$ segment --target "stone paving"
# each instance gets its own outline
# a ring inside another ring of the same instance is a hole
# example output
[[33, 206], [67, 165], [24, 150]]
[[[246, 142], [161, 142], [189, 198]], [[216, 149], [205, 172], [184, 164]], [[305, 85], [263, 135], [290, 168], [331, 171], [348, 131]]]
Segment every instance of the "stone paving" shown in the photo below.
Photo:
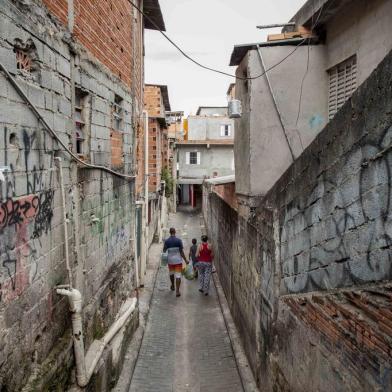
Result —
[[[217, 298], [215, 288], [211, 280], [210, 296], [206, 297], [198, 292], [197, 282], [182, 280], [181, 291], [181, 298], [176, 298], [175, 293], [170, 291], [168, 273], [166, 266], [159, 269], [152, 301], [149, 318], [130, 388], [130, 392], [237, 392], [243, 391], [228, 334]], [[187, 256], [192, 238], [200, 239], [201, 231], [199, 214], [181, 212], [171, 216], [168, 224], [177, 228], [178, 234], [183, 240]]]

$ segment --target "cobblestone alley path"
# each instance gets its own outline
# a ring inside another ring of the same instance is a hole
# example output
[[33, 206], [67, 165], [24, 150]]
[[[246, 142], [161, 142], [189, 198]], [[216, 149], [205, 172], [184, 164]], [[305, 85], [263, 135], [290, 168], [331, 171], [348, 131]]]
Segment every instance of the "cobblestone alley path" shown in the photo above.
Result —
[[[230, 342], [213, 283], [211, 280], [210, 296], [206, 297], [198, 293], [197, 281], [187, 281], [182, 278], [181, 297], [176, 299], [175, 292], [170, 291], [167, 267], [161, 267], [158, 273], [156, 284], [154, 289], [149, 319], [131, 384], [130, 392], [187, 392], [238, 392], [243, 391]], [[182, 238], [187, 256], [192, 238], [197, 238], [200, 242], [201, 230], [201, 219], [199, 214], [180, 212], [170, 218], [169, 225], [176, 227], [178, 235]]]

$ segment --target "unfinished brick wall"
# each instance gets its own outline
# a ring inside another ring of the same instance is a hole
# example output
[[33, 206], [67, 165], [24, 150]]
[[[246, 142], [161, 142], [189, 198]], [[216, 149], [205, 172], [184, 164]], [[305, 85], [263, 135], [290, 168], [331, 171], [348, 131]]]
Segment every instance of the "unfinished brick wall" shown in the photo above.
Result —
[[235, 184], [234, 182], [232, 183], [217, 185], [213, 186], [213, 191], [218, 195], [230, 206], [237, 211], [238, 207], [238, 202], [237, 197], [235, 191]]
[[43, 0], [43, 2], [47, 7], [51, 13], [57, 17], [63, 24], [65, 26], [67, 25], [68, 21], [68, 0]]
[[[363, 391], [392, 390], [392, 297], [391, 290], [392, 272], [391, 233], [392, 155], [391, 149], [392, 131], [392, 54], [390, 53], [378, 68], [268, 193], [246, 222], [216, 195], [212, 194], [205, 198], [205, 216], [211, 236], [218, 249], [217, 267], [235, 319], [241, 331], [247, 353], [258, 381], [266, 391], [325, 391], [350, 390]], [[236, 218], [239, 222], [235, 231], [231, 228]]]
[[144, 106], [148, 113], [149, 117], [160, 117], [165, 118], [165, 109], [163, 105], [161, 90], [160, 86], [150, 85], [146, 85], [144, 93]]
[[150, 117], [149, 122], [149, 192], [157, 192], [160, 188], [161, 175], [162, 165], [162, 153], [161, 149], [162, 145], [162, 131], [161, 126], [158, 120]]
[[137, 127], [136, 144], [136, 165], [135, 169], [137, 174], [136, 179], [136, 195], [141, 196], [143, 192], [145, 172], [145, 162], [144, 139], [144, 133], [145, 131], [143, 125]]
[[[115, 76], [116, 76], [130, 87], [132, 86], [133, 64], [133, 49], [132, 44], [134, 17], [134, 13], [133, 8], [127, 0], [122, 0], [100, 1], [95, 2], [87, 0], [74, 0], [74, 36], [93, 56], [112, 71]], [[68, 19], [67, 17], [68, 7], [66, 0], [43, 0], [44, 3], [53, 14], [66, 26]], [[141, 68], [141, 64], [138, 60], [138, 70], [140, 73]]]

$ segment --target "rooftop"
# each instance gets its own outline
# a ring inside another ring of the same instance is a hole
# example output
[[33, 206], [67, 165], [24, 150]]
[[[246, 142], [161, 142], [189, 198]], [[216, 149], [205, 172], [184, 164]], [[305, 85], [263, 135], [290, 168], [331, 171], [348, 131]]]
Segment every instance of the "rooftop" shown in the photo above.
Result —
[[144, 18], [144, 25], [146, 29], [166, 31], [162, 13], [160, 7], [159, 0], [144, 0], [143, 11], [148, 16], [151, 21]]
[[[308, 28], [312, 28], [312, 23], [317, 23], [313, 27], [313, 29], [317, 29], [317, 27], [323, 25], [334, 16], [345, 6], [350, 3], [356, 4], [354, 0], [308, 0], [291, 19], [290, 22], [295, 22], [297, 26], [304, 26]], [[282, 30], [287, 31], [288, 27]]]
[[185, 146], [194, 145], [234, 145], [234, 140], [232, 139], [225, 139], [221, 140], [217, 139], [213, 139], [209, 140], [188, 140], [180, 141], [175, 144]]
[[198, 116], [202, 115], [202, 112], [205, 111], [210, 111], [215, 109], [219, 112], [220, 110], [221, 112], [226, 111], [227, 114], [227, 106], [200, 106], [197, 111], [196, 114]]
[[[256, 49], [259, 47], [287, 46], [295, 46], [300, 44], [305, 39], [301, 37], [299, 38], [293, 38], [256, 43], [238, 45], [234, 46], [230, 61], [230, 66], [238, 66], [241, 62], [249, 50]], [[317, 36], [312, 38], [308, 39], [302, 45], [310, 45], [319, 43]]]
[[204, 180], [206, 181], [204, 182], [214, 185], [218, 185], [227, 184], [235, 182], [235, 176], [234, 174], [232, 175], [224, 176], [220, 177], [216, 177]]

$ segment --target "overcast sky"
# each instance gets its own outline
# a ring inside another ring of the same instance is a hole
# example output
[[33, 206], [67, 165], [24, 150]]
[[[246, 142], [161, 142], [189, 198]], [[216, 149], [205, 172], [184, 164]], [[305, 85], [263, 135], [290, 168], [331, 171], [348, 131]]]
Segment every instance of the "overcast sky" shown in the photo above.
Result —
[[[263, 31], [256, 29], [256, 25], [287, 22], [305, 2], [305, 0], [159, 0], [162, 10], [168, 35], [190, 55], [202, 63], [231, 73], [235, 73], [235, 67], [228, 67], [230, 58], [234, 45], [264, 41], [267, 33], [276, 32], [272, 30]], [[227, 105], [226, 94], [229, 85], [234, 79], [209, 72], [198, 67], [182, 56], [159, 32], [146, 30], [145, 45], [146, 56], [145, 60], [146, 78], [146, 83], [168, 85], [170, 102], [172, 110], [183, 110], [187, 114], [195, 113], [199, 106], [223, 106]]]

